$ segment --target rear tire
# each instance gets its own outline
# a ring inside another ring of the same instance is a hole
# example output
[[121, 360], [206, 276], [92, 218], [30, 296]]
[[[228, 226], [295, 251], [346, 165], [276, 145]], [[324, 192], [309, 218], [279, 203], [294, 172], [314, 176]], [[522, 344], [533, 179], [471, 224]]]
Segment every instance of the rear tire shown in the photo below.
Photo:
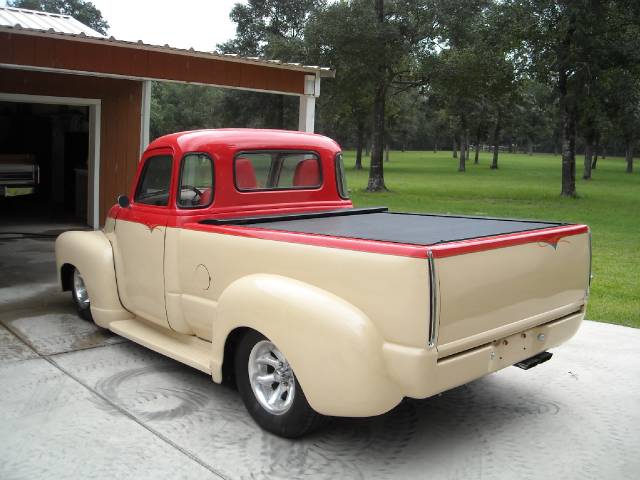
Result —
[[267, 431], [286, 438], [298, 438], [315, 430], [322, 425], [324, 417], [311, 408], [293, 371], [283, 355], [271, 341], [256, 331], [249, 331], [244, 335], [235, 352], [235, 372], [236, 382], [246, 408], [257, 424]]
[[90, 308], [90, 300], [87, 288], [79, 271], [74, 267], [73, 269], [71, 287], [72, 297], [77, 310], [80, 317], [88, 321], [93, 321], [93, 320]]

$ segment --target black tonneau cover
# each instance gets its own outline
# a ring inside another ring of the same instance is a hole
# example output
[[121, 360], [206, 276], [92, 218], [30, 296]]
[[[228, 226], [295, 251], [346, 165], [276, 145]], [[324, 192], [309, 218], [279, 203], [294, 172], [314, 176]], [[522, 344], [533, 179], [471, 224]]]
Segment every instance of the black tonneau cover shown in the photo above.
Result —
[[558, 223], [478, 217], [388, 212], [385, 207], [376, 208], [348, 209], [320, 212], [260, 217], [249, 217], [233, 219], [215, 219], [202, 221], [201, 223], [223, 225], [240, 225], [256, 228], [371, 240], [386, 241], [406, 244], [427, 245], [519, 232], [542, 229], [562, 225]]

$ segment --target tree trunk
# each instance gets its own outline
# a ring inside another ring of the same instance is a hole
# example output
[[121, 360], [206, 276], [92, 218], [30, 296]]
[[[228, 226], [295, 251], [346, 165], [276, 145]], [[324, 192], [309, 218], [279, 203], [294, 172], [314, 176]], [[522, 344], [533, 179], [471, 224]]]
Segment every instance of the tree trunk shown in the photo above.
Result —
[[577, 115], [574, 99], [570, 98], [569, 91], [568, 80], [569, 62], [568, 58], [574, 46], [575, 42], [573, 37], [576, 29], [577, 18], [575, 13], [569, 13], [569, 23], [566, 34], [563, 39], [562, 44], [562, 50], [559, 55], [558, 81], [560, 116], [561, 140], [562, 170], [562, 183], [561, 196], [576, 197], [575, 176], [575, 150]]
[[385, 162], [389, 162], [389, 152], [390, 148], [388, 144], [386, 144], [385, 147]]
[[632, 140], [628, 139], [627, 139], [625, 143], [626, 143], [626, 150], [625, 154], [626, 164], [626, 173], [633, 173], [633, 144]]
[[463, 112], [460, 116], [461, 123], [461, 127], [459, 135], [460, 156], [459, 161], [459, 166], [458, 171], [462, 172], [466, 171], [466, 162], [468, 158], [468, 154], [469, 132], [467, 125], [466, 115]]
[[493, 157], [492, 162], [490, 168], [493, 169], [498, 169], [498, 164], [499, 148], [501, 129], [501, 113], [502, 112], [498, 111], [496, 122], [493, 134]]
[[464, 137], [465, 145], [465, 161], [468, 161], [470, 156], [469, 151], [470, 153], [469, 131], [467, 128], [465, 131], [465, 139]]
[[594, 171], [597, 167], [598, 156], [599, 150], [600, 145], [598, 140], [597, 139], [594, 147], [592, 164], [591, 167]]
[[531, 138], [528, 138], [527, 141], [527, 152], [529, 156], [532, 156], [533, 154], [533, 142]]
[[373, 143], [372, 147], [369, 177], [367, 191], [373, 192], [386, 190], [384, 182], [384, 174], [383, 163], [385, 123], [384, 119], [386, 92], [386, 86], [383, 78], [378, 80], [378, 84], [375, 92], [374, 101], [373, 136]]
[[592, 171], [593, 153], [593, 139], [587, 139], [585, 144], [584, 165], [583, 179], [587, 180], [591, 179], [592, 174], [591, 169]]
[[364, 127], [362, 123], [358, 123], [357, 130], [357, 138], [356, 153], [355, 170], [362, 170], [362, 154], [364, 139]]
[[476, 138], [475, 153], [474, 164], [479, 164], [480, 145], [480, 141], [479, 136]]
[[[377, 77], [377, 83], [374, 95], [372, 136], [373, 141], [368, 184], [367, 191], [372, 192], [384, 191], [386, 188], [384, 180], [383, 154], [385, 138], [385, 113], [386, 93], [387, 83], [386, 79], [387, 71], [386, 65], [382, 62], [377, 65], [376, 73]], [[376, 16], [381, 32], [384, 21], [384, 0], [376, 0], [375, 5]]]
[[460, 150], [459, 161], [459, 165], [458, 172], [466, 172], [466, 162], [467, 154], [465, 136], [465, 130], [461, 130], [459, 137]]
[[438, 151], [438, 147], [437, 140], [434, 144], [433, 148], [433, 152], [435, 155]]
[[452, 149], [453, 153], [452, 154], [453, 158], [458, 158], [457, 148], [457, 144], [456, 139], [454, 134], [453, 142], [453, 146]]
[[575, 178], [575, 151], [576, 129], [576, 118], [575, 109], [570, 105], [567, 96], [567, 77], [566, 70], [561, 69], [559, 80], [560, 90], [561, 137], [562, 175], [562, 183], [561, 196], [576, 197]]

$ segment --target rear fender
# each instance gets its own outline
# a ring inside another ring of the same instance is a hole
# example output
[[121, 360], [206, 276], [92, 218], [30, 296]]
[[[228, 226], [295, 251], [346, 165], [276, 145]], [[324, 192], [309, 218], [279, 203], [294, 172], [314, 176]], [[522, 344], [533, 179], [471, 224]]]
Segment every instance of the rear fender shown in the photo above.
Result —
[[384, 413], [399, 403], [402, 397], [398, 387], [388, 376], [382, 352], [383, 339], [371, 321], [357, 308], [331, 293], [308, 284], [286, 277], [267, 274], [254, 274], [237, 280], [227, 287], [220, 297], [218, 314], [213, 327], [213, 353], [212, 372], [215, 381], [221, 381], [225, 343], [230, 333], [237, 328], [247, 327], [260, 332], [276, 344], [291, 364], [311, 406], [319, 413], [337, 416], [366, 416]]
[[102, 231], [70, 231], [62, 234], [56, 239], [55, 246], [56, 261], [59, 280], [63, 289], [69, 289], [71, 285], [66, 281], [63, 275], [69, 269], [69, 265], [78, 269], [84, 280], [91, 302], [91, 311], [95, 323], [107, 329], [112, 321], [133, 318], [132, 314], [124, 309], [119, 299], [111, 244]]

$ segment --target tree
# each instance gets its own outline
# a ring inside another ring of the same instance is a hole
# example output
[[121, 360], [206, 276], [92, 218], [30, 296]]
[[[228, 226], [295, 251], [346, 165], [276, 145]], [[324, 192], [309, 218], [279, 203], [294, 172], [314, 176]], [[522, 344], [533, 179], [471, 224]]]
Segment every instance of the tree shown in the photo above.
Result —
[[[375, 52], [368, 47], [373, 40], [374, 31], [361, 29], [363, 16], [369, 15], [370, 7], [364, 2], [337, 2], [328, 5], [311, 16], [305, 30], [305, 42], [308, 55], [307, 59], [311, 64], [326, 65], [336, 70], [336, 78], [324, 83], [317, 110], [319, 117], [319, 131], [332, 132], [341, 142], [345, 140], [345, 135], [352, 135], [355, 139], [356, 154], [355, 169], [362, 169], [362, 153], [366, 140], [370, 133], [374, 78], [371, 74], [370, 63], [374, 60]], [[354, 42], [354, 32], [360, 30], [359, 40]]]
[[[571, 197], [576, 196], [575, 176], [575, 163], [577, 128], [582, 127], [589, 143], [588, 151], [597, 137], [594, 118], [601, 107], [597, 92], [605, 92], [601, 84], [607, 70], [621, 69], [629, 72], [633, 71], [633, 65], [638, 65], [638, 24], [640, 20], [640, 4], [629, 0], [585, 0], [581, 1], [561, 0], [533, 0], [523, 1], [514, 0], [514, 3], [524, 3], [530, 11], [530, 20], [526, 23], [532, 27], [527, 33], [527, 44], [530, 48], [531, 63], [537, 72], [537, 76], [556, 90], [559, 104], [562, 162], [562, 184], [561, 195]], [[585, 177], [591, 177], [590, 166], [594, 163], [590, 162], [586, 167]]]
[[[325, 4], [323, 0], [250, 0], [245, 4], [236, 3], [229, 16], [236, 24], [236, 37], [217, 46], [217, 50], [223, 53], [228, 53], [251, 57], [259, 57], [290, 62], [305, 62], [306, 54], [304, 43], [304, 29], [311, 15]], [[286, 98], [282, 95], [266, 95], [262, 93], [231, 91], [224, 92], [223, 102], [234, 123], [252, 109], [252, 123], [273, 128], [295, 128], [296, 116], [292, 111], [292, 105], [296, 110], [298, 105], [293, 105], [292, 98]]]
[[223, 118], [224, 109], [221, 101], [222, 91], [213, 87], [185, 84], [154, 82], [152, 90], [151, 123], [151, 139], [173, 132], [205, 128], [216, 128], [225, 125]]
[[[480, 0], [444, 0], [439, 4], [438, 21], [441, 44], [437, 58], [429, 67], [433, 72], [431, 87], [432, 95], [440, 98], [439, 102], [452, 117], [451, 125], [455, 128], [454, 144], [460, 149], [458, 170], [464, 173], [469, 156], [469, 144], [470, 132], [474, 132], [477, 160], [481, 140], [490, 134], [494, 150], [494, 160], [491, 168], [497, 168], [499, 145], [505, 115], [513, 98], [515, 86], [513, 61], [507, 55], [512, 43], [512, 25], [516, 22], [513, 15], [504, 4]], [[454, 159], [456, 154], [454, 146]]]
[[371, 112], [371, 134], [372, 144], [368, 191], [386, 191], [383, 164], [384, 149], [387, 141], [385, 117], [390, 96], [423, 83], [418, 58], [431, 48], [434, 29], [434, 11], [431, 0], [414, 0], [410, 1], [392, 0], [353, 0], [341, 2], [333, 2], [312, 16], [306, 32], [310, 55], [316, 55], [338, 70], [335, 84], [345, 88], [336, 97], [349, 104], [352, 117], [356, 124], [358, 150], [361, 151], [366, 122], [358, 123], [361, 118]]
[[80, 0], [9, 0], [8, 5], [14, 7], [72, 16], [75, 19], [102, 34], [106, 35], [109, 28], [109, 24], [102, 16], [101, 12], [90, 1]]
[[606, 74], [604, 81], [608, 94], [605, 101], [607, 112], [624, 144], [624, 153], [627, 173], [633, 173], [633, 166], [634, 146], [640, 136], [640, 68], [637, 73], [623, 68], [609, 70]]

